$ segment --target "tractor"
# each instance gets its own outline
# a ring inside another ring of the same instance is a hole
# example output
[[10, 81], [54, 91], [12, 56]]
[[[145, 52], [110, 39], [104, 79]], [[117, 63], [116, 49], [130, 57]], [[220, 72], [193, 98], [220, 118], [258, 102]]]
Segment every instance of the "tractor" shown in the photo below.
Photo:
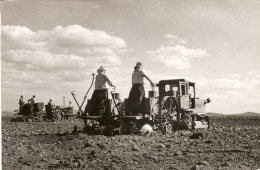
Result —
[[30, 104], [28, 103], [24, 104], [19, 110], [15, 110], [15, 115], [17, 115], [17, 117], [13, 119], [10, 120], [13, 121], [24, 122], [39, 121], [43, 121], [45, 113], [43, 110], [44, 105], [45, 104], [41, 102], [39, 103], [35, 103], [34, 106], [34, 112], [31, 112], [30, 109]]
[[[32, 113], [30, 110], [30, 104], [28, 103], [24, 104], [19, 110], [15, 110], [15, 115], [18, 117], [11, 119], [11, 122], [32, 122], [51, 121], [58, 121], [62, 120], [64, 113], [63, 109], [58, 106], [52, 108], [48, 105], [43, 105], [45, 104], [43, 102], [39, 102], [34, 104], [34, 110]], [[44, 111], [44, 106], [45, 106], [45, 110]]]

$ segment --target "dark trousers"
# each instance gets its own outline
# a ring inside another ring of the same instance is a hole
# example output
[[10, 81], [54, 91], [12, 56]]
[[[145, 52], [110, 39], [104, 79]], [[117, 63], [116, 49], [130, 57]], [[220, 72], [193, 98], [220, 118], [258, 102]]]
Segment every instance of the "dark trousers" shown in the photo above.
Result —
[[87, 112], [89, 112], [91, 116], [92, 115], [101, 115], [107, 113], [109, 113], [108, 100], [108, 90], [106, 89], [104, 90], [95, 90], [91, 98], [91, 102], [87, 109]]
[[134, 84], [131, 89], [129, 94], [128, 103], [127, 105], [130, 112], [134, 114], [141, 113], [143, 112], [144, 104], [145, 92], [143, 84]]

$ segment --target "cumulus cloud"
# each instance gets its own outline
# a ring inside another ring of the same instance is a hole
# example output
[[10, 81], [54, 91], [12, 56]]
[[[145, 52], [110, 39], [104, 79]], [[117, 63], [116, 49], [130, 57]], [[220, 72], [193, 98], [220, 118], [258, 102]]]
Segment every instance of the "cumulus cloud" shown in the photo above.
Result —
[[118, 37], [112, 36], [104, 31], [96, 30], [92, 30], [83, 27], [79, 25], [70, 25], [66, 27], [57, 26], [51, 30], [47, 31], [41, 30], [34, 32], [27, 27], [17, 26], [2, 26], [2, 36], [6, 46], [12, 49], [22, 48], [40, 50], [53, 50], [62, 53], [76, 52], [69, 50], [86, 48], [91, 50], [93, 46], [101, 48], [102, 47], [109, 48], [113, 50], [120, 50], [126, 48], [126, 44], [124, 40]]
[[[60, 79], [66, 81], [79, 80], [76, 75], [82, 75], [79, 73], [75, 73], [80, 69], [84, 69], [84, 72], [88, 72], [98, 65], [110, 65], [114, 66], [121, 63], [120, 53], [127, 51], [127, 46], [125, 40], [119, 37], [113, 36], [101, 30], [93, 30], [77, 25], [70, 25], [66, 27], [57, 26], [50, 30], [42, 30], [34, 31], [26, 27], [20, 26], [2, 26], [2, 58], [3, 64], [5, 69], [16, 69], [24, 72], [24, 73], [36, 71], [39, 72], [44, 72], [47, 74], [50, 72]], [[59, 73], [63, 71], [63, 75]]]
[[206, 50], [198, 49], [190, 49], [184, 46], [180, 45], [171, 46], [167, 46], [161, 45], [159, 48], [153, 51], [149, 51], [146, 53], [155, 55], [157, 56], [153, 58], [156, 60], [157, 60], [165, 66], [169, 67], [173, 67], [177, 69], [186, 69], [190, 68], [190, 59], [193, 58], [198, 58], [205, 57], [209, 55]]

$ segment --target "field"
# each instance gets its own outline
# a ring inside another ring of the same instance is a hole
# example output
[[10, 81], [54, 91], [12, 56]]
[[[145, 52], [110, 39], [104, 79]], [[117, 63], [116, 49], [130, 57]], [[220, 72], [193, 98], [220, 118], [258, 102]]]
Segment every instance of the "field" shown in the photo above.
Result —
[[179, 131], [169, 136], [163, 136], [159, 132], [155, 132], [152, 137], [147, 137], [136, 135], [125, 135], [121, 136], [117, 135], [109, 137], [97, 135], [93, 137], [86, 134], [71, 134], [73, 128], [76, 124], [80, 130], [83, 126], [82, 120], [69, 120], [58, 122], [9, 122], [9, 119], [2, 119], [2, 163], [3, 169], [97, 169], [197, 169], [255, 169], [260, 168], [260, 116], [253, 117], [241, 116], [229, 116], [225, 117], [212, 117], [212, 126], [211, 130], [197, 131], [193, 132], [187, 131]]

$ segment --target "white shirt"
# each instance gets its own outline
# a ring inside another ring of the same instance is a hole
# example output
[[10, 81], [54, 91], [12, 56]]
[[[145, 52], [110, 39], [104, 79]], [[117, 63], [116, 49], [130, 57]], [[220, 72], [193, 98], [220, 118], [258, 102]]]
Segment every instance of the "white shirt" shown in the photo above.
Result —
[[135, 70], [132, 75], [132, 84], [144, 84], [143, 78], [145, 75], [142, 70]]
[[112, 85], [112, 83], [111, 82], [105, 74], [98, 74], [96, 77], [95, 85], [95, 89], [97, 90], [101, 90], [106, 89], [106, 83], [108, 83], [111, 87]]

